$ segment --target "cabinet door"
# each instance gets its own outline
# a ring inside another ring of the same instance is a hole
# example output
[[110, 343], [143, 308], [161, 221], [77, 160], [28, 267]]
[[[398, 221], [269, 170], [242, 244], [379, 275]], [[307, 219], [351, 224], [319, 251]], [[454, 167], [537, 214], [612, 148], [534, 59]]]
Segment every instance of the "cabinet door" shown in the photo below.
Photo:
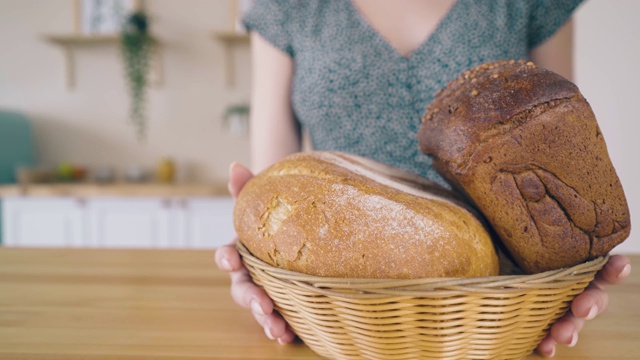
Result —
[[6, 246], [23, 246], [34, 247], [38, 246], [49, 247], [78, 246], [85, 245], [84, 241], [87, 233], [84, 218], [84, 202], [71, 198], [32, 198], [8, 197], [3, 199], [3, 241]]
[[183, 247], [211, 249], [229, 243], [235, 236], [232, 217], [233, 209], [233, 199], [230, 197], [217, 197], [215, 198], [195, 198], [180, 200], [176, 210], [177, 226], [177, 243], [181, 244]]
[[171, 203], [167, 200], [156, 198], [96, 198], [87, 203], [88, 217], [88, 226], [90, 230], [90, 245], [97, 247], [132, 248], [155, 248], [168, 246], [172, 223], [171, 214]]

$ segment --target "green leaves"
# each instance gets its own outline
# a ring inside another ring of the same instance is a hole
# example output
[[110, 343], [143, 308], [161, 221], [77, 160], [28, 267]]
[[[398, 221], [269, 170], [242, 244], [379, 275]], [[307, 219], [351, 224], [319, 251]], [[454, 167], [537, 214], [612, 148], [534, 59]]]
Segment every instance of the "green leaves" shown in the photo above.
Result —
[[155, 46], [153, 38], [148, 34], [148, 17], [143, 11], [136, 11], [128, 17], [121, 35], [121, 46], [125, 69], [126, 78], [128, 82], [131, 97], [130, 112], [130, 118], [136, 130], [137, 139], [141, 142], [145, 139], [147, 119], [146, 112], [146, 93], [152, 54]]

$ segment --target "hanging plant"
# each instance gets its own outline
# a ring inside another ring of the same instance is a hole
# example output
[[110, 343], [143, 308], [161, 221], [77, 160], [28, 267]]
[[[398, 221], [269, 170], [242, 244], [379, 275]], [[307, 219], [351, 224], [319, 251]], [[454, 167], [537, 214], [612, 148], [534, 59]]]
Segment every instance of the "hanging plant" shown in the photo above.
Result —
[[225, 127], [232, 133], [239, 135], [243, 135], [247, 134], [248, 130], [248, 119], [250, 111], [249, 105], [245, 104], [239, 104], [235, 105], [232, 105], [226, 108], [223, 118]]
[[145, 109], [146, 92], [148, 83], [149, 72], [154, 44], [153, 38], [149, 34], [148, 17], [142, 10], [138, 10], [127, 17], [121, 36], [121, 45], [124, 63], [125, 71], [131, 97], [130, 112], [130, 118], [136, 130], [136, 134], [139, 141], [144, 140], [146, 133], [146, 127], [147, 119]]

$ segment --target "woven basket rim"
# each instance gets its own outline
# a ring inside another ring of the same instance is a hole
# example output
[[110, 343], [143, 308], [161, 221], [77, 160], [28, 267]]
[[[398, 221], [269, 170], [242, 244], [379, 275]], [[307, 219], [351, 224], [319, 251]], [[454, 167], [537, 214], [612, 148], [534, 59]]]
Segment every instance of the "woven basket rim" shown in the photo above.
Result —
[[244, 263], [253, 280], [273, 299], [275, 307], [305, 343], [318, 354], [325, 357], [354, 360], [359, 359], [412, 359], [416, 358], [443, 359], [465, 358], [484, 359], [520, 359], [530, 353], [545, 335], [552, 324], [566, 313], [573, 298], [584, 290], [607, 261], [608, 255], [567, 268], [530, 275], [506, 275], [472, 278], [371, 279], [351, 278], [327, 278], [290, 271], [273, 266], [253, 256], [244, 245], [238, 242], [237, 247]]
[[236, 246], [242, 257], [245, 265], [260, 269], [263, 276], [269, 276], [328, 295], [338, 295], [342, 296], [355, 293], [359, 295], [372, 294], [403, 295], [414, 296], [424, 293], [432, 296], [435, 289], [439, 291], [446, 290], [439, 295], [454, 295], [461, 292], [484, 292], [503, 293], [512, 291], [519, 291], [525, 288], [537, 289], [544, 288], [553, 288], [565, 286], [569, 282], [575, 282], [579, 277], [586, 276], [592, 278], [594, 273], [605, 265], [609, 258], [609, 254], [570, 267], [533, 274], [515, 275], [504, 275], [468, 278], [429, 278], [407, 279], [380, 279], [323, 277], [305, 274], [284, 269], [273, 266], [255, 257], [239, 240]]

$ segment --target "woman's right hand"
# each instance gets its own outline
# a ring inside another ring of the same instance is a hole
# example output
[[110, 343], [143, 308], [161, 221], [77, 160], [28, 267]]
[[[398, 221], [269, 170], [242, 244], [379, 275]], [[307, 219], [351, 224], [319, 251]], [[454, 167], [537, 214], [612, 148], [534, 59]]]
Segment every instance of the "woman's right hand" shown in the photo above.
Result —
[[[282, 344], [291, 343], [296, 336], [279, 313], [274, 310], [274, 304], [265, 291], [253, 282], [246, 267], [242, 264], [240, 256], [235, 247], [236, 238], [230, 244], [220, 247], [216, 250], [215, 259], [219, 268], [229, 273], [231, 278], [231, 296], [237, 304], [251, 310], [254, 317], [263, 328], [267, 337]], [[231, 194], [235, 199], [244, 185], [253, 175], [250, 170], [238, 163], [231, 163], [228, 187]]]

